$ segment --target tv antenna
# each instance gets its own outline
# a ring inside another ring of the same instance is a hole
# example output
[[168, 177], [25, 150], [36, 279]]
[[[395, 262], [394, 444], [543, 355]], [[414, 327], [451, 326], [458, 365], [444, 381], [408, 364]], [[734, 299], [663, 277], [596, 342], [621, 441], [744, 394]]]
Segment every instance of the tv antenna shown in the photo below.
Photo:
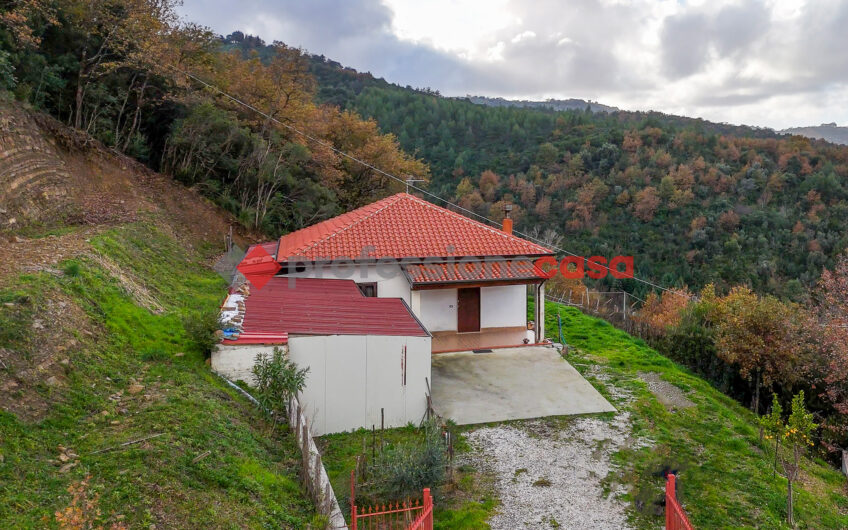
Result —
[[422, 182], [426, 182], [426, 180], [422, 179], [415, 179], [415, 178], [411, 176], [405, 179], [406, 188], [406, 192], [408, 195], [410, 186], [411, 184], [414, 188], [414, 183]]

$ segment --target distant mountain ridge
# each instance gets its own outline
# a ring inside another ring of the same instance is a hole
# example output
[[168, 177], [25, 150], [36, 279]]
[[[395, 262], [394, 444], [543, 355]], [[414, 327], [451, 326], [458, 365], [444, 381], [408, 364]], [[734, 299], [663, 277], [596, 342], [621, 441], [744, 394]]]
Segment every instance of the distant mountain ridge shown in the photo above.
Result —
[[785, 129], [777, 132], [785, 134], [801, 135], [812, 138], [825, 140], [837, 144], [848, 145], [848, 126], [839, 126], [835, 123], [828, 123], [817, 126], [796, 127]]
[[606, 105], [588, 100], [573, 98], [562, 100], [554, 99], [550, 99], [543, 101], [521, 100], [511, 100], [499, 97], [493, 98], [482, 96], [467, 95], [463, 98], [458, 99], [466, 99], [472, 103], [494, 107], [512, 107], [544, 109], [549, 109], [557, 111], [578, 110], [584, 110], [588, 107], [593, 112], [615, 112], [621, 110], [616, 107]]

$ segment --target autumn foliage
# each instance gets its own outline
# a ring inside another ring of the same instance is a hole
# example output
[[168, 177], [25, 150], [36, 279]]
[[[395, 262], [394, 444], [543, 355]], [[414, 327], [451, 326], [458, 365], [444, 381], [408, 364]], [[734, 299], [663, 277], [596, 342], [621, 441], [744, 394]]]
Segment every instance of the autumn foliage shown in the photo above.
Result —
[[833, 269], [826, 269], [810, 296], [811, 302], [803, 305], [784, 301], [770, 295], [762, 296], [743, 286], [734, 287], [725, 294], [717, 294], [714, 286], [708, 285], [697, 296], [687, 300], [669, 293], [649, 296], [637, 317], [645, 336], [667, 355], [690, 366], [734, 397], [750, 401], [754, 411], [761, 411], [759, 397], [762, 391], [772, 390], [786, 400], [799, 390], [806, 390], [808, 405], [822, 419], [818, 439], [826, 449], [834, 451], [848, 447], [848, 253], [842, 253]]
[[685, 289], [672, 289], [660, 295], [654, 292], [649, 293], [645, 303], [633, 317], [634, 321], [641, 326], [645, 333], [654, 337], [662, 335], [670, 328], [679, 325], [684, 311], [688, 306], [693, 297], [692, 293]]

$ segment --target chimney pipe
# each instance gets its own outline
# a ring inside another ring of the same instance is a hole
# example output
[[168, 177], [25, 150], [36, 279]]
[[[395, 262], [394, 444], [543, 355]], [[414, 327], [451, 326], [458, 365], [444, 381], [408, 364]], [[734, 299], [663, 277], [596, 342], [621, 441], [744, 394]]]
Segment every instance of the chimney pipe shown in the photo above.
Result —
[[511, 235], [513, 231], [513, 221], [510, 217], [510, 214], [513, 208], [512, 204], [507, 203], [504, 206], [505, 217], [503, 221], [503, 226], [502, 228], [504, 232]]

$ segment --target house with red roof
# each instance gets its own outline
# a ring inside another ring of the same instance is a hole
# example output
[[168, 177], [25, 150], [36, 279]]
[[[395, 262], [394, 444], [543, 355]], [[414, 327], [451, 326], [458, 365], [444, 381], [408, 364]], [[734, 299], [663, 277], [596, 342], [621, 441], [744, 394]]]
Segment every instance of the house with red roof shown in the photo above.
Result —
[[[399, 193], [340, 216], [283, 236], [273, 245], [265, 246], [280, 267], [279, 276], [352, 279], [367, 297], [403, 299], [433, 337], [433, 352], [521, 345], [527, 334], [527, 291], [529, 285], [538, 299], [536, 306], [543, 312], [544, 281], [533, 264], [538, 258], [554, 255], [551, 250], [512, 234], [511, 219], [506, 219], [503, 227], [493, 227], [406, 193]], [[542, 342], [544, 338], [543, 314], [537, 314], [531, 342]]]
[[[278, 241], [252, 246], [238, 268], [247, 281], [231, 293], [223, 307], [233, 326], [212, 359], [213, 369], [231, 377], [248, 380], [256, 354], [283, 345], [297, 364], [311, 367], [303, 399], [312, 409], [313, 427], [319, 434], [378, 424], [377, 417], [393, 427], [419, 421], [426, 409], [426, 383], [430, 376], [430, 355], [445, 352], [511, 347], [544, 342], [544, 278], [534, 263], [540, 258], [553, 257], [553, 251], [512, 234], [512, 219], [506, 218], [502, 227], [491, 226], [406, 193], [399, 193], [363, 207], [281, 237]], [[528, 326], [527, 310], [528, 292], [535, 296], [534, 326]]]

